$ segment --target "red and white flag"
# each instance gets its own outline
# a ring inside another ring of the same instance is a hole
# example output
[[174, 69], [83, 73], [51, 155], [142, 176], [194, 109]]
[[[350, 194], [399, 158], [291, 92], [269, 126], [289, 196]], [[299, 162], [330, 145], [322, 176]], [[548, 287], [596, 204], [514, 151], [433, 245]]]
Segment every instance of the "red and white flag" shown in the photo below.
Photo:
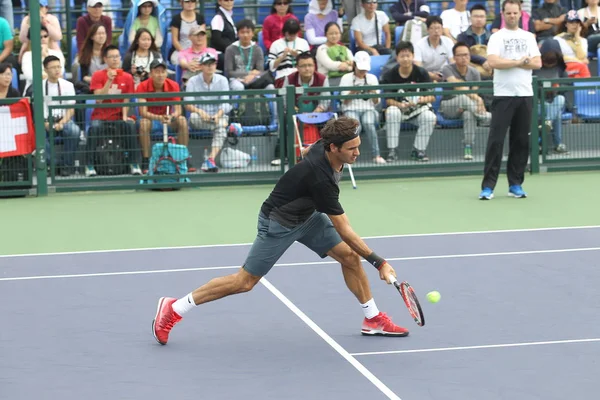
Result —
[[28, 99], [24, 98], [9, 106], [0, 106], [0, 158], [20, 155], [31, 154], [35, 148], [35, 132], [32, 119], [31, 111]]

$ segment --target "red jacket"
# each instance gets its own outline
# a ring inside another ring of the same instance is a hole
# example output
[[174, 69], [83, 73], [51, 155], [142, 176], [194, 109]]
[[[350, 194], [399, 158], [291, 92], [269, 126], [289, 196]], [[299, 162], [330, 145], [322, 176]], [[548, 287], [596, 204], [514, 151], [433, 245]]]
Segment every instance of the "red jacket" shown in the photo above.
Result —
[[[289, 19], [295, 19], [299, 21], [295, 15], [289, 13], [282, 17], [281, 17], [276, 14], [271, 14], [265, 18], [262, 29], [263, 33], [263, 39], [266, 50], [269, 51], [272, 43], [276, 40], [283, 37], [282, 29], [285, 22]], [[298, 37], [301, 37], [301, 33], [299, 33]]]

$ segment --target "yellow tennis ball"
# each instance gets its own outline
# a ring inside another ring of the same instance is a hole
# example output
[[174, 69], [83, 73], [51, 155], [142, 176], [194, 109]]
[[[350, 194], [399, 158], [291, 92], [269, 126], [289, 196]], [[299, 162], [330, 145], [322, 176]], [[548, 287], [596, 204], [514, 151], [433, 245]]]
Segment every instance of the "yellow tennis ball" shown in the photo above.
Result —
[[427, 292], [426, 298], [427, 296], [427, 300], [431, 303], [438, 303], [441, 298], [441, 296], [439, 292], [437, 291], [432, 291], [428, 293]]

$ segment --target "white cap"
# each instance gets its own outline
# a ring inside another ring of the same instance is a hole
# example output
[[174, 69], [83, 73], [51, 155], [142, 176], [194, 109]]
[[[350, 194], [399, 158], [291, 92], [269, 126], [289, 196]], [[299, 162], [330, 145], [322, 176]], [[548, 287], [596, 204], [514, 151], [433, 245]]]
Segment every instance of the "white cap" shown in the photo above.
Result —
[[356, 64], [356, 68], [360, 70], [363, 70], [370, 71], [371, 65], [370, 57], [368, 53], [364, 51], [358, 51], [354, 56], [354, 61]]
[[99, 3], [100, 3], [104, 6], [108, 5], [107, 4], [106, 0], [87, 0], [87, 6], [90, 7], [94, 7]]

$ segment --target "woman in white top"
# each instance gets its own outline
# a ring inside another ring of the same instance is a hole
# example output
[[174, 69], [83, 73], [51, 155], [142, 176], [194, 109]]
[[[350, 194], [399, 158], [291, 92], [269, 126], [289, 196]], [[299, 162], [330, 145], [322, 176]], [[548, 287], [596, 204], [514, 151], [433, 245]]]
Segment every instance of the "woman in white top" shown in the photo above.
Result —
[[[376, 108], [380, 101], [378, 97], [358, 99], [344, 99], [342, 103], [342, 110], [345, 116], [358, 120], [360, 124], [360, 129], [365, 131], [371, 144], [371, 151], [374, 163], [379, 164], [386, 164], [385, 159], [381, 157], [378, 141], [377, 132], [377, 127], [379, 120], [379, 112]], [[358, 51], [354, 57], [354, 72], [346, 74], [341, 78], [340, 87], [376, 86], [380, 84], [375, 75], [368, 73], [371, 67], [369, 54], [364, 51]], [[341, 97], [360, 94], [378, 94], [379, 90], [342, 90]]]
[[588, 52], [596, 54], [600, 40], [600, 14], [598, 6], [600, 0], [587, 0], [587, 7], [579, 9], [577, 13], [581, 21], [583, 21], [584, 26], [587, 30]]
[[[49, 34], [47, 29], [42, 25], [40, 32], [41, 38], [41, 64], [45, 58], [50, 55], [56, 56], [61, 62], [62, 71], [61, 75], [64, 74], [64, 70], [65, 60], [62, 51], [49, 48]], [[33, 67], [32, 52], [30, 48], [31, 41], [28, 41], [26, 45], [26, 50], [23, 54], [21, 66], [22, 67], [22, 71], [26, 81], [24, 91], [24, 96], [28, 89], [31, 86], [33, 78]], [[42, 70], [42, 76], [44, 80], [47, 77], [45, 71]], [[29, 31], [28, 37], [30, 40], [31, 31]]]
[[[60, 43], [63, 37], [61, 27], [57, 17], [48, 13], [48, 4], [47, 0], [39, 0], [40, 6], [40, 18], [41, 26], [45, 27], [49, 35], [48, 48], [56, 50], [60, 50]], [[19, 56], [19, 62], [22, 62], [22, 57], [26, 49], [26, 45], [29, 40], [30, 16], [26, 15], [22, 20], [19, 34], [19, 38], [22, 44]]]
[[162, 57], [149, 30], [145, 28], [139, 28], [130, 47], [125, 55], [123, 62], [123, 70], [132, 74], [133, 75], [135, 88], [141, 82], [148, 79], [150, 71], [150, 64], [156, 59], [161, 59]]
[[318, 47], [316, 56], [318, 71], [328, 77], [330, 86], [338, 86], [341, 78], [345, 73], [353, 70], [353, 56], [351, 51], [345, 46], [340, 44], [341, 35], [341, 31], [336, 22], [329, 22], [325, 27], [325, 34], [327, 38], [327, 42]]
[[578, 78], [591, 77], [590, 72], [588, 67], [589, 61], [587, 57], [588, 44], [585, 38], [586, 30], [583, 23], [575, 10], [570, 10], [567, 14], [564, 24], [560, 27], [559, 32], [554, 38], [559, 44], [565, 62], [567, 66], [567, 72], [570, 78]]

